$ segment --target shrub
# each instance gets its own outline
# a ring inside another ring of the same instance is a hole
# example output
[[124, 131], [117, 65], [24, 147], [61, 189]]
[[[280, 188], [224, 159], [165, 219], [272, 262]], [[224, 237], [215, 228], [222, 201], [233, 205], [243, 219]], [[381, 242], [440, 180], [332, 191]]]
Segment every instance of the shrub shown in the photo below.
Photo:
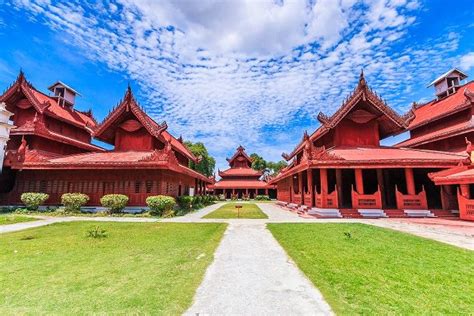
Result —
[[238, 195], [236, 194], [232, 194], [231, 196], [231, 200], [235, 201], [236, 200], [238, 199]]
[[188, 210], [192, 209], [193, 203], [193, 197], [187, 195], [183, 195], [176, 198], [177, 203], [180, 209], [187, 210]]
[[80, 212], [81, 206], [85, 205], [89, 200], [89, 196], [85, 194], [79, 193], [66, 193], [61, 196], [61, 202], [64, 206], [66, 212]]
[[269, 201], [270, 199], [268, 195], [257, 195], [255, 198], [255, 200], [265, 201]]
[[49, 197], [49, 195], [44, 193], [41, 193], [29, 192], [27, 193], [23, 193], [21, 196], [21, 201], [24, 203], [28, 210], [32, 210], [34, 211], [38, 210], [39, 206], [43, 204]]
[[108, 208], [110, 213], [118, 213], [122, 211], [128, 203], [129, 199], [128, 196], [121, 194], [107, 194], [109, 195], [104, 195], [100, 200], [102, 206]]
[[107, 231], [104, 229], [100, 228], [100, 226], [96, 226], [94, 227], [93, 227], [87, 231], [87, 235], [88, 237], [97, 239], [99, 238], [103, 238], [107, 237]]
[[156, 216], [160, 216], [164, 215], [168, 216], [169, 214], [173, 209], [176, 204], [176, 202], [174, 198], [170, 196], [162, 195], [158, 195], [156, 196], [149, 196], [146, 200], [147, 205], [150, 209], [150, 214]]
[[225, 201], [226, 200], [226, 196], [224, 194], [220, 194], [218, 197], [219, 200], [221, 201]]

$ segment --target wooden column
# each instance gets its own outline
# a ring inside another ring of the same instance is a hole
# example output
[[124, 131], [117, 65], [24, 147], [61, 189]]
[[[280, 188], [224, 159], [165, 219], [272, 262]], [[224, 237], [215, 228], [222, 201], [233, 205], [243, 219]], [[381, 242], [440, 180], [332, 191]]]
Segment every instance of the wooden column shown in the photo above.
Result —
[[342, 207], [344, 205], [343, 200], [344, 198], [342, 190], [343, 189], [342, 184], [342, 171], [341, 169], [337, 169], [335, 170], [336, 174], [336, 187], [338, 195], [338, 203], [339, 207]]
[[355, 175], [356, 189], [357, 193], [362, 194], [364, 194], [364, 187], [363, 178], [362, 169], [355, 169]]
[[313, 207], [314, 205], [314, 197], [313, 190], [314, 192], [313, 183], [313, 171], [310, 167], [307, 171], [307, 184], [308, 192], [310, 195], [310, 205], [307, 206]]
[[[268, 195], [268, 188], [266, 188], [265, 191], [265, 195]], [[257, 192], [258, 194], [258, 190], [257, 188]]]
[[321, 190], [321, 194], [327, 194], [328, 192], [328, 184], [327, 169], [320, 169], [320, 180]]
[[381, 192], [382, 204], [382, 205], [384, 208], [387, 204], [385, 188], [386, 188], [383, 173], [383, 169], [376, 169], [377, 177], [377, 182]]
[[416, 193], [414, 177], [412, 168], [405, 168], [405, 175], [406, 179], [407, 193], [410, 195], [415, 195]]
[[298, 175], [298, 192], [301, 196], [303, 189], [303, 172], [299, 172]]
[[461, 184], [460, 187], [461, 195], [466, 198], [468, 199], [472, 198], [470, 196], [469, 184]]

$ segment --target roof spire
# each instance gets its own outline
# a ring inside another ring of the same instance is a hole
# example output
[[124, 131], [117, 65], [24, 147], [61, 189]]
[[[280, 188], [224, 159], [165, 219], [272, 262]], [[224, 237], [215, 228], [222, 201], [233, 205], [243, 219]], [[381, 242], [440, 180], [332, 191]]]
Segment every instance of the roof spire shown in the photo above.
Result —
[[359, 86], [362, 87], [366, 86], [366, 82], [363, 69], [362, 67], [361, 72], [359, 78]]
[[25, 81], [25, 76], [23, 71], [21, 67], [20, 70], [18, 77], [17, 78], [18, 83], [19, 82], [21, 82]]

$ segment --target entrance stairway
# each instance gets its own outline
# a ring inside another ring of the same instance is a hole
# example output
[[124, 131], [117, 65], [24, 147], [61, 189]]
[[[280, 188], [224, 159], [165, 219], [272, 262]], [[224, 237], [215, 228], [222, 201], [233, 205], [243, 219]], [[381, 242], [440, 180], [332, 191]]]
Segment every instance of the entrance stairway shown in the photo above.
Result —
[[435, 216], [439, 218], [453, 219], [457, 219], [459, 218], [459, 214], [457, 213], [453, 213], [452, 211], [444, 210], [433, 210], [431, 211], [434, 215]]
[[353, 209], [340, 209], [340, 212], [343, 218], [363, 218], [363, 216], [357, 211], [359, 210]]

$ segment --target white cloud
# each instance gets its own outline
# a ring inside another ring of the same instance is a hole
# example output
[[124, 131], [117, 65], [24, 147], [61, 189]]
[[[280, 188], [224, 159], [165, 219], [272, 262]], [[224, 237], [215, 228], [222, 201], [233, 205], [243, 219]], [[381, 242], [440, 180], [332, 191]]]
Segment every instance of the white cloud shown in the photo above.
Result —
[[[451, 60], [447, 53], [456, 48], [459, 36], [441, 38], [417, 44], [403, 45], [404, 37], [415, 20], [415, 10], [420, 6], [417, 0], [318, 0], [312, 1], [236, 0], [168, 1], [136, 0], [122, 0], [93, 3], [74, 1], [59, 3], [35, 0], [13, 0], [17, 9], [29, 12], [31, 17], [68, 36], [67, 43], [81, 49], [88, 58], [99, 61], [137, 81], [147, 102], [143, 104], [151, 115], [159, 121], [166, 119], [171, 129], [187, 138], [203, 141], [220, 160], [241, 143], [251, 151], [259, 150], [266, 159], [278, 159], [277, 152], [288, 151], [300, 140], [303, 129], [315, 129], [314, 117], [320, 109], [329, 114], [337, 108], [342, 100], [354, 87], [360, 69], [364, 67], [370, 85], [387, 98], [392, 105], [401, 107], [410, 103], [409, 95], [397, 93], [421, 81], [428, 81], [445, 70], [444, 65]], [[399, 45], [396, 51], [392, 48], [395, 44]]]
[[471, 52], [461, 57], [460, 62], [460, 68], [466, 71], [468, 71], [474, 68], [474, 52]]

